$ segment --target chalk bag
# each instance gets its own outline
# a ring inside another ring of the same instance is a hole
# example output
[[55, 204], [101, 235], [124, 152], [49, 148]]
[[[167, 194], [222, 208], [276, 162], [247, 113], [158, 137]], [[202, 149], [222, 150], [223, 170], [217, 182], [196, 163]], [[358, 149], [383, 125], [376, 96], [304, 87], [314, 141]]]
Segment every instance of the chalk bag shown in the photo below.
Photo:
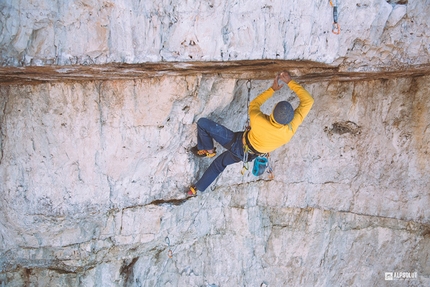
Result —
[[268, 159], [265, 157], [259, 156], [255, 158], [254, 161], [252, 172], [254, 176], [259, 176], [263, 174], [268, 166]]

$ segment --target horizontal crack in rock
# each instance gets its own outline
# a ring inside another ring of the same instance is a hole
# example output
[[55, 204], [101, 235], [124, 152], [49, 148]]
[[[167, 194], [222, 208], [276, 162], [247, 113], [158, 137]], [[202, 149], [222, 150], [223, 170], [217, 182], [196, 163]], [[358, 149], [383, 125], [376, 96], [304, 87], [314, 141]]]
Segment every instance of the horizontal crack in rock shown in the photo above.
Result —
[[189, 199], [191, 198], [190, 196], [190, 198], [176, 199], [169, 199], [165, 200], [161, 199], [155, 200], [151, 202], [148, 204], [146, 205], [156, 205], [158, 206], [167, 204], [169, 205], [173, 205], [177, 206], [181, 205]]
[[387, 70], [388, 68], [375, 68], [375, 71], [357, 72], [348, 72], [340, 71], [340, 67], [318, 62], [310, 61], [284, 60], [270, 60], [263, 60], [229, 61], [225, 62], [219, 61], [169, 62], [132, 64], [115, 64], [80, 66], [39, 66], [17, 67], [0, 67], [0, 85], [21, 84], [37, 84], [55, 81], [63, 82], [70, 81], [119, 80], [127, 80], [168, 76], [215, 75], [219, 77], [241, 79], [254, 79], [265, 80], [272, 79], [275, 74], [283, 70], [289, 70], [295, 79], [301, 82], [348, 81], [357, 81], [395, 78], [409, 76], [421, 76], [430, 74], [430, 65], [426, 64], [399, 68], [395, 70]]

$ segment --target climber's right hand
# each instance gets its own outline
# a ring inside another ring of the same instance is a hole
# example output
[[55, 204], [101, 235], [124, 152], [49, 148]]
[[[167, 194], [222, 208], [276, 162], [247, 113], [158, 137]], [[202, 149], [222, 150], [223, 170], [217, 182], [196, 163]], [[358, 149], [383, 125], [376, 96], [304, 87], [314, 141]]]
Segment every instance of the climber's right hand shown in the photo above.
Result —
[[292, 80], [292, 79], [289, 73], [285, 71], [283, 72], [281, 72], [279, 76], [280, 80], [281, 80], [287, 84]]

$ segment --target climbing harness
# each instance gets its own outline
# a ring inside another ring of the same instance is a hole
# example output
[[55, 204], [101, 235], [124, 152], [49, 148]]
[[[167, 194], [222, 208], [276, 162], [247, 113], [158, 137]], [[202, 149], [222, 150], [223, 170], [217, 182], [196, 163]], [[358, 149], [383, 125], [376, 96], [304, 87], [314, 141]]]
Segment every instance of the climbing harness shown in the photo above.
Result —
[[248, 169], [249, 171], [249, 165], [248, 161], [250, 152], [251, 153], [257, 155], [257, 156], [254, 160], [253, 169], [252, 171], [253, 175], [258, 176], [262, 175], [266, 170], [269, 175], [269, 179], [272, 180], [274, 179], [274, 176], [272, 168], [271, 168], [269, 159], [270, 153], [260, 154], [256, 153], [250, 146], [247, 139], [247, 133], [250, 131], [245, 131], [243, 135], [243, 149], [244, 155], [242, 160], [243, 162], [243, 166], [241, 172], [243, 176]]
[[332, 8], [333, 6], [333, 21], [332, 32], [337, 35], [340, 34], [340, 27], [338, 23], [338, 11], [337, 0], [336, 1], [336, 5], [333, 4], [332, 0], [328, 0]]

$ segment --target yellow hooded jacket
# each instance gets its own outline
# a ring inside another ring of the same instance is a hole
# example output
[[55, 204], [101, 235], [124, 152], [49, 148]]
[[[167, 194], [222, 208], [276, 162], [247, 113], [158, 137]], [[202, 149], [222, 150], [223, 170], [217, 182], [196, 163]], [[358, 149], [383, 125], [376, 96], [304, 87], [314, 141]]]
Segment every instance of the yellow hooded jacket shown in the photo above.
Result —
[[249, 114], [251, 130], [248, 133], [248, 139], [253, 148], [260, 153], [268, 153], [289, 142], [309, 112], [315, 100], [312, 97], [303, 87], [293, 80], [288, 83], [289, 88], [294, 91], [300, 100], [300, 105], [295, 109], [293, 119], [288, 125], [283, 125], [276, 122], [273, 117], [273, 111], [270, 116], [261, 112], [260, 108], [266, 100], [273, 96], [275, 91], [271, 88], [270, 88], [258, 96], [250, 103], [249, 110]]

